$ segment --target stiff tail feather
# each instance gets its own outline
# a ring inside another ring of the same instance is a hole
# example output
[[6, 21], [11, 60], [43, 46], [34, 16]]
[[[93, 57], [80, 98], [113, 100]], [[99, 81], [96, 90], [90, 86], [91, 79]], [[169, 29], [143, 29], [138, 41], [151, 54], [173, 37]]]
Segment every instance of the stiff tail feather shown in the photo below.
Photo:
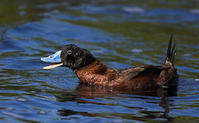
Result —
[[173, 66], [174, 65], [174, 61], [176, 53], [176, 44], [177, 43], [173, 42], [173, 33], [170, 37], [170, 40], [168, 46], [167, 53], [167, 57], [165, 63], [166, 64], [172, 65]]

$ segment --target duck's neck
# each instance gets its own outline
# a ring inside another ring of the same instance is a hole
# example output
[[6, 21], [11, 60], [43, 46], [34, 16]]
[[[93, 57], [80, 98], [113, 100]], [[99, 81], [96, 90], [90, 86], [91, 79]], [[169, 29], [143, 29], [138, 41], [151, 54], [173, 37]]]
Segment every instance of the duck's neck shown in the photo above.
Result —
[[108, 67], [98, 60], [97, 60], [92, 63], [86, 66], [79, 69], [74, 70], [74, 71], [77, 75], [81, 82], [89, 84], [93, 84], [104, 85], [108, 83], [110, 83], [111, 80], [115, 79], [117, 72], [117, 70], [112, 69], [108, 68]]

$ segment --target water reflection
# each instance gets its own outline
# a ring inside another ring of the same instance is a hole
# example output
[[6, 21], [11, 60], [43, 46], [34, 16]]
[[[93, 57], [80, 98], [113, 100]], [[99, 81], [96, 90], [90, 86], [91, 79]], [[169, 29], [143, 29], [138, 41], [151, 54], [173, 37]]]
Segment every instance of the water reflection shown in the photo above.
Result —
[[[94, 86], [90, 86], [83, 84], [79, 84], [79, 85], [74, 92], [63, 92], [55, 95], [56, 97], [56, 101], [63, 102], [74, 101], [80, 104], [89, 104], [93, 105], [110, 106], [114, 106], [114, 104], [106, 103], [108, 102], [97, 102], [96, 99], [99, 98], [114, 100], [113, 97], [116, 98], [128, 98], [141, 99], [146, 101], [149, 103], [153, 103], [157, 104], [165, 110], [161, 111], [148, 111], [144, 110], [145, 107], [128, 106], [122, 105], [129, 109], [138, 110], [140, 110], [139, 114], [140, 113], [144, 115], [144, 117], [137, 116], [133, 113], [131, 114], [127, 114], [130, 116], [125, 116], [125, 113], [118, 114], [112, 113], [113, 114], [108, 114], [108, 113], [103, 115], [102, 113], [95, 113], [84, 111], [77, 111], [65, 108], [61, 109], [57, 111], [60, 116], [65, 116], [78, 115], [90, 117], [110, 117], [115, 116], [126, 119], [136, 120], [143, 121], [151, 119], [155, 119], [160, 118], [164, 120], [166, 119], [171, 122], [173, 118], [169, 115], [170, 110], [170, 106], [172, 105], [173, 100], [169, 100], [169, 98], [167, 97], [177, 96], [177, 87], [172, 88], [165, 90], [167, 89], [159, 89], [152, 91], [137, 91], [135, 92], [127, 90], [119, 90], [112, 88], [108, 87]], [[150, 102], [150, 97], [157, 97], [159, 101], [155, 102]]]

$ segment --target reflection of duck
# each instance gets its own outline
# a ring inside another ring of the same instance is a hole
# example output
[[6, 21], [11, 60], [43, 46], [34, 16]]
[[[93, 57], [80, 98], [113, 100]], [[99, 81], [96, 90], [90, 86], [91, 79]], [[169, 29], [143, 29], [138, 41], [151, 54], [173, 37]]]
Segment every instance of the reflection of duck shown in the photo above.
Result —
[[[136, 120], [140, 121], [157, 120], [157, 118], [162, 118], [171, 121], [173, 120], [171, 116], [169, 116], [170, 108], [172, 104], [172, 100], [168, 100], [168, 96], [176, 96], [176, 91], [174, 88], [172, 91], [159, 88], [152, 91], [134, 91], [126, 90], [120, 91], [111, 87], [95, 86], [88, 86], [84, 84], [79, 84], [79, 86], [73, 91], [72, 92], [67, 90], [68, 91], [60, 90], [55, 92], [54, 95], [56, 97], [56, 101], [61, 102], [63, 102], [67, 104], [67, 102], [71, 103], [72, 100], [72, 102], [76, 102], [79, 104], [83, 104], [87, 105], [88, 104], [92, 109], [92, 106], [110, 106], [118, 106], [127, 108], [130, 110], [137, 110], [142, 114], [144, 114], [144, 116], [134, 115], [134, 113], [133, 112], [129, 118], [129, 119]], [[78, 110], [70, 107], [66, 107], [62, 109], [59, 109], [57, 112], [58, 115], [67, 117], [73, 115], [71, 116], [77, 115], [89, 117], [100, 117], [102, 116], [100, 112], [96, 113], [97, 112], [93, 112]], [[113, 101], [115, 102], [120, 101], [120, 99], [124, 100], [124, 102], [128, 101], [131, 98], [140, 100], [145, 100], [144, 102], [156, 104], [160, 104], [158, 105], [164, 109], [162, 110], [145, 110], [146, 107], [144, 105], [140, 107], [138, 105], [135, 106], [132, 104], [136, 102], [132, 102], [131, 101], [132, 105], [126, 105], [122, 103], [120, 104], [114, 104]], [[109, 117], [118, 116], [123, 119], [126, 119], [126, 113], [121, 113], [117, 114], [111, 113], [107, 113], [106, 116]], [[155, 95], [156, 101], [152, 101], [150, 100], [154, 98]], [[108, 99], [110, 102], [105, 101], [104, 103], [103, 99]], [[97, 100], [102, 100], [99, 102], [95, 100]], [[156, 98], [159, 97], [161, 98]]]
[[169, 88], [175, 86], [177, 86], [177, 78], [178, 78], [176, 70], [174, 67], [173, 63], [175, 55], [175, 43], [172, 42], [172, 35], [170, 38], [169, 46], [168, 44], [167, 57], [165, 63], [161, 66], [155, 66], [151, 65], [138, 67], [127, 68], [127, 69], [120, 70], [109, 68], [93, 56], [88, 50], [81, 48], [77, 47], [77, 46], [72, 44], [64, 46], [61, 51], [59, 51], [49, 57], [41, 58], [41, 60], [45, 62], [49, 62], [54, 63], [51, 65], [43, 68], [45, 69], [49, 69], [54, 68], [60, 66], [64, 66], [68, 67], [74, 71], [77, 75], [80, 81], [85, 84], [92, 85], [96, 85], [113, 87], [119, 89], [126, 90], [124, 89], [131, 90], [150, 90], [160, 88]]

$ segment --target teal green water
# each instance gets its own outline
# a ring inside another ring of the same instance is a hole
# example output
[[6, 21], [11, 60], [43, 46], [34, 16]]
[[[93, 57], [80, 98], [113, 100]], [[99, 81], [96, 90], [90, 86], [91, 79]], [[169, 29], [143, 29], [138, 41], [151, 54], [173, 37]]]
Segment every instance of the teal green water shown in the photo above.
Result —
[[[0, 3], [0, 122], [4, 123], [7, 122], [27, 122], [31, 123], [48, 122], [57, 123], [66, 122], [199, 122], [199, 36], [199, 3], [195, 0], [153, 0], [147, 1], [133, 0], [135, 1], [127, 0], [122, 1], [116, 0], [101, 0], [97, 1], [91, 0], [55, 0], [1, 0]], [[109, 90], [101, 90], [93, 88], [79, 86], [79, 82], [76, 76], [71, 70], [62, 67], [51, 70], [44, 70], [41, 68], [47, 65], [40, 61], [40, 57], [46, 56], [60, 49], [63, 45], [73, 43], [89, 50], [98, 58], [107, 65], [114, 68], [123, 68], [148, 64], [158, 65], [164, 63], [169, 36], [172, 32], [177, 43], [177, 52], [175, 64], [180, 76], [177, 95], [171, 97], [147, 95], [119, 93]]]

